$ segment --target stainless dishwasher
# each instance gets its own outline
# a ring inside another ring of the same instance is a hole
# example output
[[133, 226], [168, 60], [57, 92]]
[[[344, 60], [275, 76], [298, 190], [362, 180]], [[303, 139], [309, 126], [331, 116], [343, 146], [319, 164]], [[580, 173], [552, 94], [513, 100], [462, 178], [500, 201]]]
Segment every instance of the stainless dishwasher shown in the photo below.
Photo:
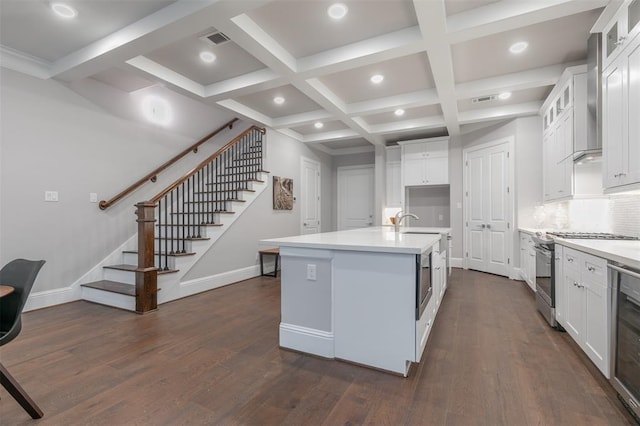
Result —
[[611, 364], [611, 380], [613, 385], [620, 397], [636, 417], [636, 419], [640, 419], [640, 272], [623, 265], [611, 262], [608, 266], [613, 290], [612, 329]]

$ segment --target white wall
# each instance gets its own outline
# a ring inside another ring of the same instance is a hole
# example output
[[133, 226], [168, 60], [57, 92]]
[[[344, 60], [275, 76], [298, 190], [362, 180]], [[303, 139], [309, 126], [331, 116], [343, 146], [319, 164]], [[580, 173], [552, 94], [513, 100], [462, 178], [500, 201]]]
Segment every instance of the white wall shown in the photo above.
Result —
[[[185, 127], [160, 127], [119, 117], [108, 110], [127, 104], [128, 94], [87, 80], [82, 92], [99, 93], [102, 98], [100, 107], [63, 84], [50, 80], [41, 80], [3, 69], [0, 78], [1, 91], [0, 200], [0, 264], [4, 264], [15, 258], [43, 259], [47, 261], [33, 289], [35, 293], [69, 287], [137, 231], [134, 203], [150, 198], [249, 125], [241, 123], [203, 146], [197, 154], [190, 154], [175, 167], [160, 176], [157, 183], [150, 183], [106, 211], [101, 211], [96, 203], [89, 203], [89, 192], [96, 192], [100, 200], [110, 197], [190, 145], [199, 137], [231, 119], [227, 113], [185, 97], [180, 98], [178, 111], [186, 111], [192, 118], [193, 129], [208, 129], [196, 137], [180, 135], [190, 133]], [[332, 230], [332, 169], [330, 157], [315, 153], [301, 144], [269, 130], [268, 165], [275, 174], [294, 177], [299, 184], [300, 154], [323, 161], [323, 210], [323, 230]], [[237, 232], [247, 241], [252, 240], [253, 248], [261, 235], [258, 230], [268, 230], [266, 237], [290, 235], [299, 226], [295, 217], [290, 222], [283, 213], [275, 220], [271, 205], [271, 196], [268, 190], [261, 199], [264, 209], [240, 221]], [[201, 267], [196, 271], [204, 275], [240, 265], [255, 264], [254, 250], [245, 256], [231, 256], [237, 245], [224, 250], [227, 261]], [[44, 192], [48, 190], [58, 191], [60, 202], [44, 202]], [[238, 244], [231, 234], [219, 245]], [[265, 215], [271, 216], [270, 222], [260, 225]]]

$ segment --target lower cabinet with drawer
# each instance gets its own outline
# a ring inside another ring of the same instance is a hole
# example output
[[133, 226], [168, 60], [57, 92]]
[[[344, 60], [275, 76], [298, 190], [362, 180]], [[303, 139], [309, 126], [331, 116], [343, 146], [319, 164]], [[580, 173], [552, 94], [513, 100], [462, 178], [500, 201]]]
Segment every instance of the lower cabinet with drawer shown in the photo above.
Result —
[[610, 379], [610, 333], [611, 289], [608, 285], [606, 260], [592, 255], [569, 248], [565, 246], [562, 251], [562, 279], [558, 280], [558, 284], [563, 286], [562, 312], [564, 317], [563, 325], [570, 335], [605, 376]]

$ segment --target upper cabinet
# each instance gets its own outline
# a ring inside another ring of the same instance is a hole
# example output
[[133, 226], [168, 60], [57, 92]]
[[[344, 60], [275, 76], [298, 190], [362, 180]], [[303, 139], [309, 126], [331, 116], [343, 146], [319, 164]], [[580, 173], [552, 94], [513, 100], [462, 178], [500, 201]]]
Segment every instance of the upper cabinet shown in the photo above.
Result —
[[625, 0], [613, 19], [608, 23], [603, 32], [603, 69], [606, 69], [612, 63], [638, 33], [640, 33], [640, 0]]
[[[624, 2], [614, 19], [605, 29], [605, 67], [602, 74], [602, 87], [603, 163], [603, 183], [607, 192], [624, 191], [640, 187], [640, 26], [640, 0]], [[618, 35], [618, 44], [612, 43], [615, 31], [622, 35]], [[611, 37], [606, 31], [611, 32]]]
[[[544, 185], [543, 198], [545, 202], [565, 199], [569, 199], [575, 195], [576, 177], [574, 162], [574, 153], [585, 150], [583, 145], [587, 138], [588, 119], [587, 100], [587, 79], [586, 66], [570, 67], [564, 72], [560, 80], [544, 103], [542, 108], [543, 120], [543, 171]], [[601, 194], [600, 185], [592, 188], [585, 188], [586, 192], [592, 194]]]
[[440, 185], [449, 183], [448, 168], [448, 138], [435, 138], [410, 141], [398, 142], [401, 147], [401, 155], [402, 183], [403, 187], [410, 186]]

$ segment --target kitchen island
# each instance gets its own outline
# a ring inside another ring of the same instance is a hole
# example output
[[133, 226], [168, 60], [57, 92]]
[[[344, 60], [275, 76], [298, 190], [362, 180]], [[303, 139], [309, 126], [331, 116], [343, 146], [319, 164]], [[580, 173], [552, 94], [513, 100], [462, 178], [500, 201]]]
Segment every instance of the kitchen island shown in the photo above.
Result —
[[[419, 228], [404, 228], [396, 234], [391, 226], [360, 229], [265, 240], [260, 244], [280, 247], [281, 265], [281, 305], [280, 346], [324, 357], [344, 360], [400, 374], [406, 377], [412, 362], [419, 362], [446, 286], [446, 244], [439, 244], [449, 233], [449, 228], [430, 228], [421, 233]], [[423, 274], [428, 274], [432, 289], [431, 296], [423, 312], [417, 312], [417, 295]], [[421, 267], [421, 260], [430, 259], [427, 268]]]

